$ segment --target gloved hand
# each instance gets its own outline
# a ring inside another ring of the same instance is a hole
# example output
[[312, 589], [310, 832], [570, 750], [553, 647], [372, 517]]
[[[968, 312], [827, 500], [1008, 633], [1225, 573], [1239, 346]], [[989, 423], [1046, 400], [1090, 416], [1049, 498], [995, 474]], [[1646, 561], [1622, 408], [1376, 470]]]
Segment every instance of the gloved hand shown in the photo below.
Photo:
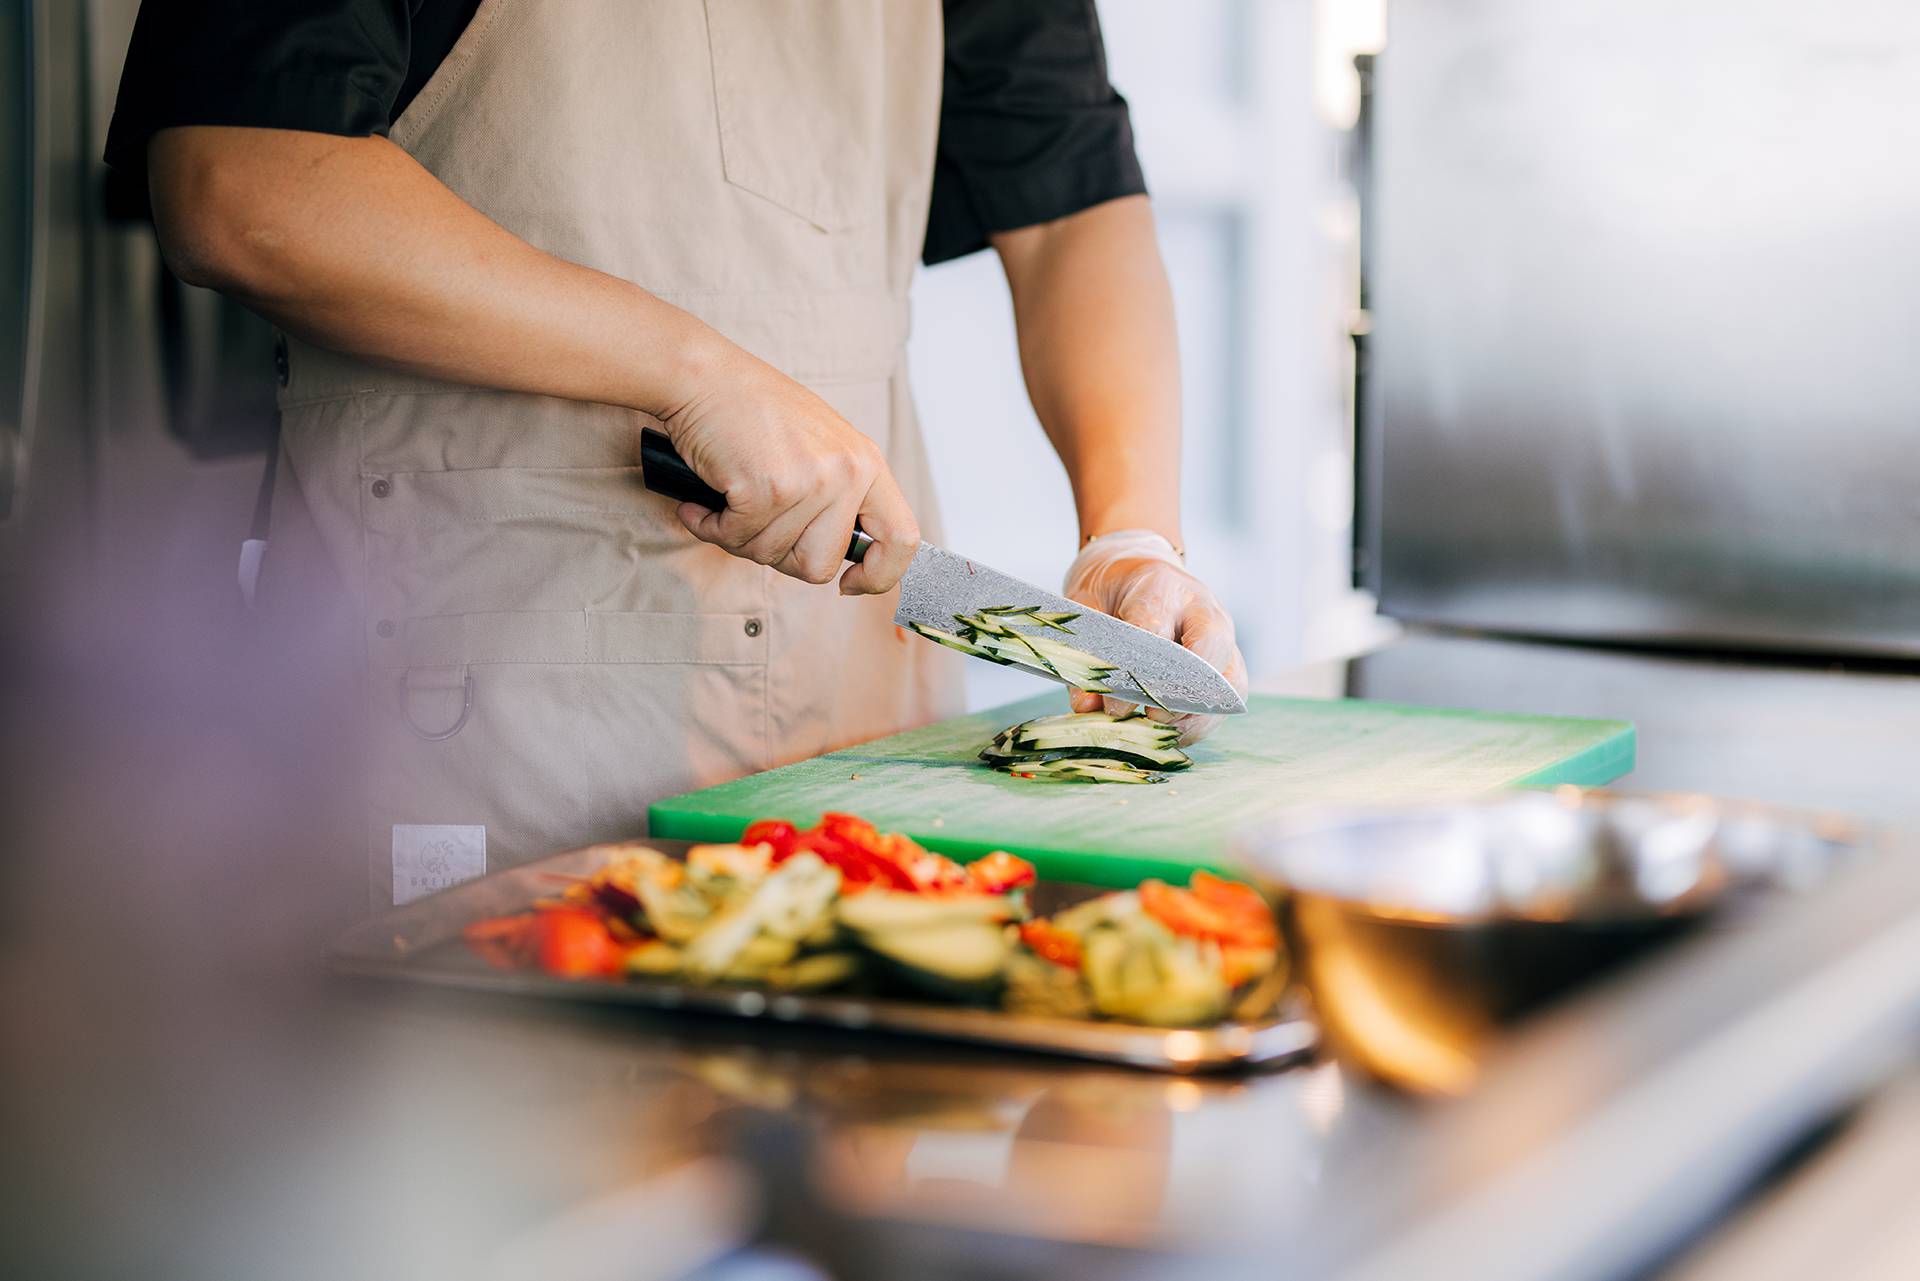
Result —
[[[1165, 537], [1148, 530], [1124, 530], [1097, 536], [1086, 545], [1068, 568], [1063, 593], [1071, 599], [1184, 645], [1215, 667], [1244, 697], [1248, 684], [1244, 660], [1236, 643], [1233, 621], [1209, 588], [1186, 570], [1182, 556]], [[1212, 731], [1223, 718], [1215, 715], [1177, 714], [1153, 707], [1151, 717], [1180, 727], [1183, 742], [1193, 743]], [[1130, 707], [1124, 700], [1076, 691], [1071, 694], [1073, 710], [1123, 712]]]

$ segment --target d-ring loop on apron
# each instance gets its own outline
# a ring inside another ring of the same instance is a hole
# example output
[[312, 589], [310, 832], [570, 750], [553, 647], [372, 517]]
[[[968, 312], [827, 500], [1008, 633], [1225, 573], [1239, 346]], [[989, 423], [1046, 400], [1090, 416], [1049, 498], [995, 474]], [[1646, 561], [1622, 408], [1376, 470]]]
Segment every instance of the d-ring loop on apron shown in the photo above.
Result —
[[408, 682], [409, 670], [403, 669], [398, 675], [396, 683], [398, 709], [401, 717], [411, 731], [426, 741], [435, 742], [448, 740], [458, 734], [468, 722], [473, 705], [474, 682], [470, 672], [465, 673], [463, 685], [463, 706], [457, 719], [449, 728], [439, 732], [431, 732], [423, 728], [414, 721], [408, 708], [408, 698], [411, 691]]

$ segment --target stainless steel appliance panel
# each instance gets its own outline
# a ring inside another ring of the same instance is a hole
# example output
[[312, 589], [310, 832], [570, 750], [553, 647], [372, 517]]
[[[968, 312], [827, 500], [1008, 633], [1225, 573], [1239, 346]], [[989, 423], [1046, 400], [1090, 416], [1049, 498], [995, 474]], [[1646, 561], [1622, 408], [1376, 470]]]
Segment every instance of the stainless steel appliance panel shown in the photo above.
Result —
[[1903, 0], [1395, 0], [1373, 101], [1372, 373], [1365, 415], [1377, 588], [1385, 611], [1402, 618], [1534, 634], [1920, 655], [1920, 164], [1920, 7]]

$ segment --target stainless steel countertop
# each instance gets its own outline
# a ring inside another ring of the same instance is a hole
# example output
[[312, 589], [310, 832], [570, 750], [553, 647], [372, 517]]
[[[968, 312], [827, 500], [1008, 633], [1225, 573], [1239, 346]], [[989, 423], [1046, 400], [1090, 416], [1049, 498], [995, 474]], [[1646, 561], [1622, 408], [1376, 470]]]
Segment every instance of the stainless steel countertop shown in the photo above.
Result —
[[1623, 785], [1644, 789], [1696, 791], [1920, 825], [1920, 788], [1913, 779], [1913, 752], [1920, 739], [1920, 663], [1804, 662], [1530, 642], [1471, 634], [1413, 631], [1374, 652], [1337, 666], [1344, 692], [1360, 697], [1532, 713], [1621, 718], [1636, 724], [1639, 764]]
[[[928, 1043], [324, 982], [300, 931], [264, 928], [265, 906], [289, 891], [251, 828], [212, 808], [192, 831], [177, 813], [159, 846], [175, 863], [128, 861], [114, 806], [89, 815], [80, 800], [62, 808], [116, 835], [72, 845], [73, 859], [41, 865], [31, 901], [86, 905], [89, 885], [104, 891], [92, 912], [46, 914], [57, 928], [20, 937], [14, 965], [0, 968], [0, 1009], [37, 1033], [0, 1075], [9, 1129], [33, 1169], [11, 1206], [32, 1246], [87, 1249], [103, 1263], [185, 1275], [505, 1275], [539, 1256], [549, 1275], [670, 1275], [757, 1232], [812, 1251], [835, 1276], [1120, 1276], [1185, 1274], [1172, 1252], [1298, 1262], [1301, 1274], [1355, 1254], [1357, 1233], [1389, 1235], [1425, 1202], [1416, 1189], [1388, 1193], [1386, 1175], [1419, 1151], [1459, 1156], [1463, 1121], [1355, 1081], [1333, 1065], [1226, 1080], [1190, 1080]], [[1627, 717], [1640, 727], [1639, 787], [1696, 788], [1895, 818], [1920, 817], [1893, 750], [1920, 720], [1920, 679], [1416, 635], [1318, 675], [1330, 692], [1518, 710]], [[246, 795], [225, 771], [264, 768], [217, 731], [199, 741], [207, 768], [184, 763], [179, 735], [128, 738], [106, 763], [130, 812], [149, 819], [170, 793], [130, 797], [147, 774]], [[259, 712], [195, 701], [183, 713], [217, 728]], [[1504, 1126], [1497, 1096], [1477, 1103], [1478, 1133]], [[1606, 1086], [1603, 1072], [1561, 1097], [1566, 1105]], [[71, 962], [76, 919], [98, 940]], [[229, 890], [218, 913], [208, 910], [209, 886]]]

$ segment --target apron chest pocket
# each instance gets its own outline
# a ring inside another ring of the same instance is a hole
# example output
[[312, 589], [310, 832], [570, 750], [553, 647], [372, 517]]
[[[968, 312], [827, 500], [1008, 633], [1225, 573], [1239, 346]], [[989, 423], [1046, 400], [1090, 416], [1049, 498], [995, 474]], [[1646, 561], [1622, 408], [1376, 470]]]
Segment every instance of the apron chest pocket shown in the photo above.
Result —
[[826, 232], [847, 230], [878, 218], [882, 164], [881, 78], [886, 65], [880, 0], [705, 0], [722, 164], [726, 181], [785, 208]]

